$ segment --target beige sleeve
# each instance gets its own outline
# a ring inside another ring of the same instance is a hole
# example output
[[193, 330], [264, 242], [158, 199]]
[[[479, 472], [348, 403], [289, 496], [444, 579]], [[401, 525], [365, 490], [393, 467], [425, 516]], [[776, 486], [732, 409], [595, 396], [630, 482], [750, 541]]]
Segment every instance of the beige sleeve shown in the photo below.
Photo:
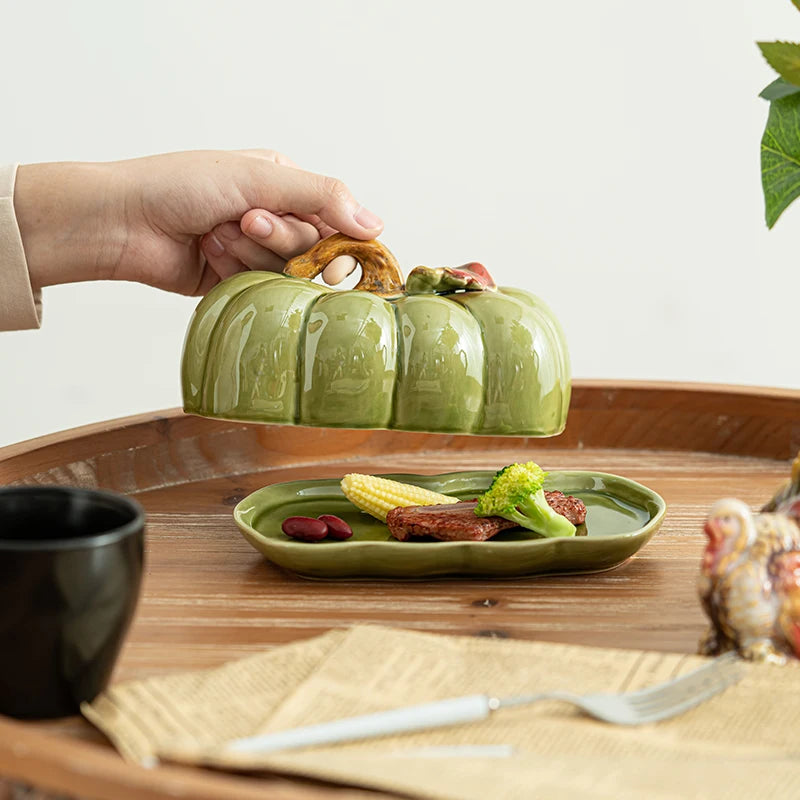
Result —
[[0, 165], [0, 331], [39, 328], [41, 323], [41, 293], [32, 289], [25, 255], [15, 212], [13, 199], [17, 164]]

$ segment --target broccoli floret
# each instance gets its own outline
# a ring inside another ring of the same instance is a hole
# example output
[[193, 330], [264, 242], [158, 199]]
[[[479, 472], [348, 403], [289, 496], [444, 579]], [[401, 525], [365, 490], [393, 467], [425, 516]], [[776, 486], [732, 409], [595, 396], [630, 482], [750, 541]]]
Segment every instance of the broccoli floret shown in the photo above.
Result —
[[517, 463], [508, 466], [497, 472], [490, 487], [479, 499], [475, 511], [476, 516], [499, 516], [546, 537], [566, 537], [575, 535], [576, 528], [568, 519], [554, 511], [546, 501], [543, 486], [547, 474], [534, 461], [521, 464]]

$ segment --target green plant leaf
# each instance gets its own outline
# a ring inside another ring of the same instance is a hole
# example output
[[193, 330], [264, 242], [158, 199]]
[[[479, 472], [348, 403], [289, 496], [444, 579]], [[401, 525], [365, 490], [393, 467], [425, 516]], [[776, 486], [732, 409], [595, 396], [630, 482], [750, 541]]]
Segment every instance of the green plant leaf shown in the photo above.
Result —
[[791, 0], [791, 1], [795, 7], [799, 10], [800, 10], [800, 0]]
[[762, 184], [765, 201], [765, 212], [767, 227], [772, 228], [782, 213], [800, 194], [800, 94], [796, 93], [771, 102], [766, 126], [761, 143], [761, 164]]
[[[770, 101], [779, 99], [796, 93], [800, 93], [800, 86], [792, 84], [779, 77], [771, 83], [760, 92], [759, 97]], [[800, 0], [796, 1], [800, 4]]]
[[800, 44], [784, 42], [757, 42], [758, 46], [767, 62], [788, 82], [800, 86]]

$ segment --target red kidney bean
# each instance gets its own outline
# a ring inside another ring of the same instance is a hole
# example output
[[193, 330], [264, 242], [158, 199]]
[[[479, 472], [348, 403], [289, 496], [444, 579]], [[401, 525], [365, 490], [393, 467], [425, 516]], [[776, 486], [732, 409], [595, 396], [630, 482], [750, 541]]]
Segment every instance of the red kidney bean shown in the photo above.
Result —
[[353, 534], [351, 527], [342, 519], [334, 515], [326, 514], [319, 516], [318, 519], [326, 524], [328, 529], [328, 535], [337, 540], [345, 540], [350, 538]]
[[282, 531], [288, 536], [294, 539], [307, 542], [318, 542], [325, 538], [328, 534], [328, 527], [324, 520], [301, 516], [293, 516], [285, 519], [282, 524]]

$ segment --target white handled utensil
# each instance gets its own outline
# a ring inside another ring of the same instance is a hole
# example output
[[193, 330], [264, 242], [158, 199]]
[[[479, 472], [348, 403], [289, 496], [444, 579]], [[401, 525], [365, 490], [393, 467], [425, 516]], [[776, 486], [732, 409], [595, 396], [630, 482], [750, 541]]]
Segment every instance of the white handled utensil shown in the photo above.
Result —
[[543, 699], [560, 700], [573, 704], [595, 718], [614, 724], [634, 725], [658, 721], [677, 715], [709, 699], [740, 679], [743, 672], [734, 653], [728, 653], [679, 678], [634, 692], [619, 694], [596, 694], [580, 695], [559, 691], [499, 698], [483, 694], [471, 695], [343, 719], [235, 740], [226, 746], [227, 752], [246, 753], [264, 753], [371, 738], [385, 735], [417, 731], [486, 719], [492, 712], [502, 708], [529, 704]]

